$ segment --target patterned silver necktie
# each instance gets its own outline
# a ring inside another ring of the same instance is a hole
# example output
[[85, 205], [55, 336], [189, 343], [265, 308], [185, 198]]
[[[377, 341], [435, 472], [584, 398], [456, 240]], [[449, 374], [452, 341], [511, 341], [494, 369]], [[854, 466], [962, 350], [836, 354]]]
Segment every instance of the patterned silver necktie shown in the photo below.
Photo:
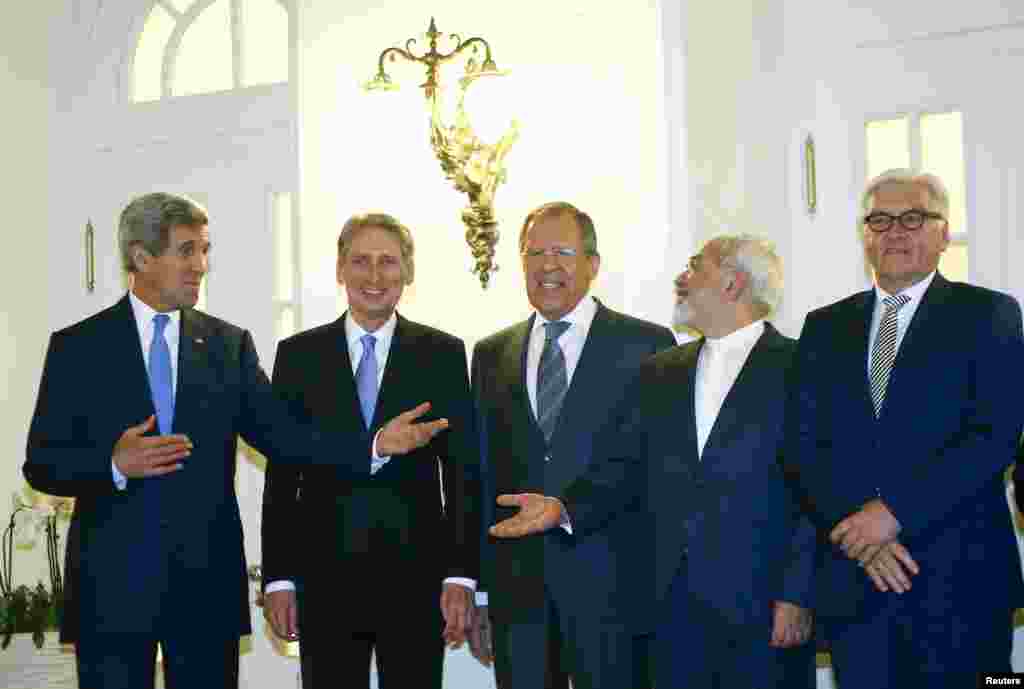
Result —
[[898, 331], [898, 311], [911, 300], [908, 296], [902, 294], [884, 298], [883, 303], [885, 307], [873, 348], [869, 373], [869, 379], [871, 392], [876, 418], [878, 418], [885, 399], [887, 386], [896, 353], [896, 346]]
[[563, 351], [556, 340], [570, 327], [570, 323], [563, 321], [545, 323], [546, 337], [538, 366], [537, 379], [537, 420], [546, 440], [550, 444], [562, 404], [568, 388], [566, 363]]

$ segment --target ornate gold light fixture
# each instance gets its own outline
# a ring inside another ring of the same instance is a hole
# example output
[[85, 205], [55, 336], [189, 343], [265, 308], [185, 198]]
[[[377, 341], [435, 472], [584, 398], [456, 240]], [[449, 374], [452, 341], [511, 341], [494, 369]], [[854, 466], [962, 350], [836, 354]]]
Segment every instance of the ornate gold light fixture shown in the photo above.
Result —
[[[487, 144], [475, 133], [464, 106], [465, 97], [470, 86], [482, 77], [501, 75], [492, 57], [490, 46], [485, 39], [476, 36], [463, 41], [458, 34], [450, 34], [448, 38], [456, 44], [448, 53], [438, 52], [438, 40], [441, 36], [432, 17], [426, 36], [429, 42], [429, 50], [419, 55], [413, 52], [416, 38], [407, 39], [404, 48], [390, 47], [380, 53], [377, 74], [364, 86], [367, 91], [384, 91], [398, 89], [384, 69], [385, 60], [396, 61], [398, 57], [425, 65], [427, 73], [426, 83], [421, 84], [430, 108], [430, 142], [446, 178], [452, 181], [456, 189], [469, 195], [469, 203], [462, 213], [462, 219], [467, 228], [465, 236], [474, 260], [472, 272], [478, 273], [482, 287], [487, 288], [491, 273], [499, 268], [494, 262], [495, 246], [499, 237], [493, 206], [494, 195], [498, 186], [506, 180], [504, 158], [519, 135], [515, 120], [495, 144]], [[443, 90], [439, 82], [439, 67], [459, 56], [468, 54], [464, 76], [459, 79], [458, 100], [452, 123], [445, 123], [442, 116]], [[480, 47], [484, 49], [483, 63], [477, 61]]]

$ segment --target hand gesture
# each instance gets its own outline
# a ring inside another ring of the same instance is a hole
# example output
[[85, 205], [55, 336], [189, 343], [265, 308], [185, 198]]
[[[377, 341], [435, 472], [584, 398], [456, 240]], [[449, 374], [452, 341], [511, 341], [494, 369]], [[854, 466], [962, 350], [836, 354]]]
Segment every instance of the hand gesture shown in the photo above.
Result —
[[911, 582], [910, 577], [919, 574], [920, 570], [918, 565], [904, 546], [896, 540], [884, 545], [871, 560], [866, 563], [859, 563], [872, 580], [879, 591], [884, 592], [891, 590], [897, 593], [903, 593], [911, 588]]
[[490, 534], [499, 538], [515, 538], [540, 533], [558, 526], [561, 521], [564, 510], [563, 505], [558, 499], [538, 494], [518, 494], [516, 495], [498, 495], [496, 503], [501, 506], [521, 508], [517, 514], [490, 527]]
[[839, 545], [848, 558], [859, 560], [862, 564], [869, 562], [883, 545], [895, 539], [900, 530], [899, 522], [880, 499], [874, 499], [865, 504], [859, 511], [845, 518], [831, 531], [830, 540], [835, 544]]
[[427, 444], [439, 433], [448, 428], [448, 420], [443, 418], [428, 422], [413, 423], [430, 409], [430, 402], [424, 402], [413, 409], [400, 414], [389, 421], [383, 426], [377, 437], [377, 454], [382, 457], [395, 455], [406, 454]]
[[298, 641], [297, 606], [297, 598], [294, 590], [278, 590], [264, 595], [264, 616], [277, 636], [286, 641]]
[[129, 478], [144, 478], [160, 476], [180, 470], [183, 466], [181, 461], [190, 455], [193, 445], [188, 437], [180, 434], [153, 436], [147, 437], [143, 435], [155, 427], [155, 415], [152, 415], [141, 424], [127, 428], [120, 437], [113, 450], [112, 461], [120, 473]]
[[468, 588], [456, 583], [445, 583], [443, 588], [440, 600], [441, 611], [445, 622], [445, 628], [443, 632], [444, 641], [451, 648], [459, 648], [467, 638], [467, 633], [471, 628], [475, 611], [474, 592]]

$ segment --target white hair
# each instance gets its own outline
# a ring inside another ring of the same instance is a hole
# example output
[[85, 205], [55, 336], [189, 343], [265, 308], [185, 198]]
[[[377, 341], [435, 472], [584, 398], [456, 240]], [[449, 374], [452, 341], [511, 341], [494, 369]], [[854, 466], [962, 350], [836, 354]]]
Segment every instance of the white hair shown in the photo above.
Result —
[[878, 175], [868, 183], [861, 198], [862, 211], [866, 214], [872, 210], [873, 196], [881, 187], [892, 184], [915, 185], [923, 186], [928, 192], [933, 208], [927, 209], [936, 211], [944, 216], [948, 216], [949, 208], [949, 197], [947, 189], [941, 179], [935, 175], [904, 168], [894, 168], [886, 171]]
[[749, 277], [748, 295], [751, 302], [762, 310], [763, 315], [767, 317], [776, 311], [781, 304], [784, 292], [783, 264], [775, 249], [775, 245], [771, 241], [749, 234], [719, 236], [709, 241], [716, 249], [720, 259], [719, 264], [723, 269], [743, 273]]

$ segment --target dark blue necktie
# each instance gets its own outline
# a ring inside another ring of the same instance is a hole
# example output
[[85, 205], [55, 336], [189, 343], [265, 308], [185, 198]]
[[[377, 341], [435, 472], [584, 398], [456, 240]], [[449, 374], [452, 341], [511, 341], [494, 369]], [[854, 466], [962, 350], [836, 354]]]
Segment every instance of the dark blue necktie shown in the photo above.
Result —
[[366, 427], [369, 428], [372, 422], [378, 393], [378, 367], [375, 352], [376, 339], [373, 335], [367, 334], [360, 339], [363, 345], [362, 355], [357, 367], [356, 376], [357, 389], [362, 413]]
[[153, 401], [157, 416], [158, 428], [161, 434], [168, 434], [172, 431], [174, 412], [174, 395], [170, 351], [164, 333], [166, 327], [170, 320], [169, 316], [165, 314], [157, 314], [154, 318], [154, 331], [149, 353], [148, 372], [150, 385]]

